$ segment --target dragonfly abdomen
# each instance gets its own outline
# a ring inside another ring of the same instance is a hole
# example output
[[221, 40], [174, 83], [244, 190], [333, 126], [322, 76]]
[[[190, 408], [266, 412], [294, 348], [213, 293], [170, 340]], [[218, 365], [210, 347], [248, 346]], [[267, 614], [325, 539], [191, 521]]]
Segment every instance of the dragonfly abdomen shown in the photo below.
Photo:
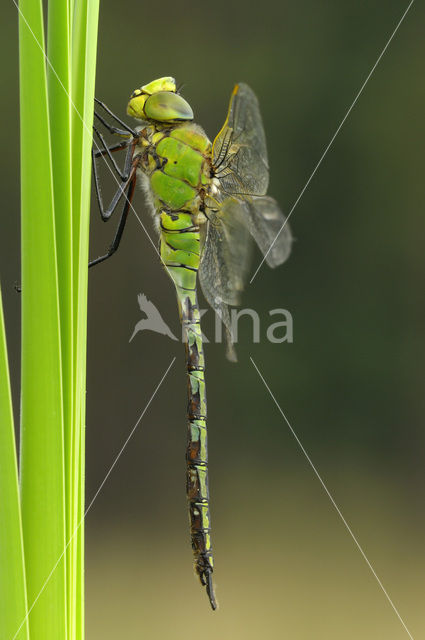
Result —
[[163, 211], [160, 215], [161, 243], [161, 256], [168, 271], [175, 284], [186, 352], [186, 363], [188, 378], [188, 431], [186, 455], [187, 470], [186, 483], [192, 545], [194, 556], [195, 570], [202, 584], [206, 587], [212, 608], [217, 608], [212, 583], [213, 562], [210, 529], [206, 413], [207, 415], [205, 380], [204, 374], [205, 368], [199, 306], [197, 301], [196, 284], [200, 258], [200, 234], [191, 214], [186, 212], [169, 212]]

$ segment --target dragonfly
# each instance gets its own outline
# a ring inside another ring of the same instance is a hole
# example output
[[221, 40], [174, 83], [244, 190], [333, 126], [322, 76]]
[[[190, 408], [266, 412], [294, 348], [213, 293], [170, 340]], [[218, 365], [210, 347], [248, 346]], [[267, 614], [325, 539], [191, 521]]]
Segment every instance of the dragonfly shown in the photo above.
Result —
[[[105, 103], [97, 100], [95, 139], [92, 152], [95, 190], [102, 219], [108, 221], [121, 202], [122, 209], [114, 239], [107, 252], [91, 262], [91, 267], [111, 257], [119, 247], [137, 183], [142, 186], [159, 236], [159, 256], [175, 287], [186, 355], [188, 402], [188, 423], [186, 457], [186, 488], [195, 571], [206, 591], [213, 611], [217, 606], [212, 575], [214, 567], [212, 548], [208, 473], [205, 366], [197, 291], [198, 278], [205, 298], [224, 324], [227, 340], [227, 357], [235, 362], [236, 354], [232, 338], [231, 307], [239, 305], [249, 266], [252, 240], [257, 244], [269, 267], [277, 267], [289, 257], [292, 239], [289, 226], [276, 201], [266, 194], [269, 181], [269, 172], [265, 135], [257, 97], [247, 84], [239, 83], [233, 89], [225, 122], [212, 143], [199, 125], [195, 124], [192, 108], [179, 92], [174, 77], [162, 77], [140, 87], [131, 94], [126, 113], [140, 122], [134, 129], [113, 113]], [[108, 160], [119, 185], [108, 206], [104, 204], [100, 188], [97, 161], [101, 156]], [[120, 139], [116, 144], [107, 144], [98, 123]], [[119, 167], [112, 154], [126, 150], [123, 168]]]

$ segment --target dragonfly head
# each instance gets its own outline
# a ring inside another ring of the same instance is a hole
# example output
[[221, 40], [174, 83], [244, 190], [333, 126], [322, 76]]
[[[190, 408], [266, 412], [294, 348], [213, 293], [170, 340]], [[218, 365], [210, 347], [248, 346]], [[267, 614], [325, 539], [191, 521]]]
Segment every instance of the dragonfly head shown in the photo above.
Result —
[[127, 114], [141, 120], [150, 120], [165, 123], [172, 123], [193, 120], [193, 112], [189, 104], [180, 95], [176, 93], [176, 83], [173, 77], [164, 77], [156, 80], [135, 90], [131, 96], [127, 108]]

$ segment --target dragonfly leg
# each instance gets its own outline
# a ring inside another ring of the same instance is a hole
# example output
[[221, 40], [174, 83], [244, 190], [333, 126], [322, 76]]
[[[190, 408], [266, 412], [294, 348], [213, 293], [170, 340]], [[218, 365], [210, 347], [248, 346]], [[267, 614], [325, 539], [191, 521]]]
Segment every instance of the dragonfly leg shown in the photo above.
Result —
[[[94, 158], [99, 157], [100, 155], [108, 157], [111, 163], [113, 168], [118, 175], [122, 181], [127, 181], [130, 169], [130, 164], [124, 168], [124, 172], [120, 169], [112, 155], [110, 148], [108, 147], [104, 138], [98, 129], [93, 124], [93, 129], [95, 134], [100, 142], [101, 147], [100, 149], [98, 145], [93, 139], [92, 154], [94, 154]], [[130, 140], [125, 140], [125, 146], [127, 146], [131, 144]], [[123, 149], [124, 147], [120, 145], [119, 149]], [[98, 153], [96, 156], [95, 147]]]
[[[116, 127], [108, 123], [107, 120], [96, 111], [94, 111], [94, 115], [103, 125], [111, 134], [118, 135], [124, 137], [129, 137], [131, 134], [127, 131]], [[136, 135], [135, 131], [134, 133], [134, 137]]]
[[126, 198], [114, 239], [105, 255], [99, 257], [88, 264], [89, 268], [103, 262], [114, 254], [118, 248], [123, 234], [135, 188], [136, 182], [136, 170], [137, 164], [135, 163], [129, 178], [128, 185], [128, 189], [126, 194]]
[[109, 155], [109, 153], [113, 153], [117, 151], [125, 149], [128, 145], [129, 144], [128, 140], [123, 140], [123, 141], [115, 144], [108, 147], [108, 146], [104, 149], [100, 149], [98, 148], [95, 152], [94, 150], [94, 154], [96, 158], [101, 157], [105, 155]]
[[130, 127], [113, 113], [106, 104], [96, 98], [95, 97], [95, 102], [103, 109], [120, 125], [126, 130], [124, 131], [108, 124], [95, 110], [95, 114], [98, 118], [110, 132], [120, 135], [128, 135], [129, 132], [133, 137], [137, 137], [138, 133]]
[[103, 221], [107, 221], [115, 210], [128, 185], [130, 178], [130, 169], [133, 158], [133, 150], [134, 152], [135, 140], [129, 147], [128, 146], [122, 179], [126, 176], [124, 184], [119, 186], [111, 201], [111, 202], [106, 209], [104, 205], [100, 189], [100, 184], [96, 160], [95, 153], [92, 149], [92, 159], [95, 190], [97, 200], [101, 216]]

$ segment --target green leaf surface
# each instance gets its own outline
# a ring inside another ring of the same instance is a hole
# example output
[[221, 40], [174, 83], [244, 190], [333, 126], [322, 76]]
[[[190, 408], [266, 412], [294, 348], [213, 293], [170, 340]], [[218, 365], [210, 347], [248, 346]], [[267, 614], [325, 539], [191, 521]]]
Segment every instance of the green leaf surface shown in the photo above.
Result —
[[31, 640], [82, 640], [84, 636], [84, 523], [86, 348], [88, 249], [93, 107], [99, 2], [95, 0], [48, 0], [48, 51], [45, 57], [42, 0], [21, 0], [20, 7], [21, 187], [22, 227], [22, 345], [21, 478], [22, 517]]
[[20, 81], [21, 136], [22, 286], [21, 469], [22, 521], [23, 525], [30, 633], [32, 640], [67, 640], [67, 620], [65, 532], [65, 492], [62, 372], [54, 197], [52, 170], [42, 5], [39, 0], [20, 0]]
[[22, 640], [29, 640], [28, 625], [26, 617], [27, 606], [25, 572], [18, 479], [16, 447], [9, 377], [7, 350], [1, 294], [0, 292], [0, 494], [1, 498], [0, 509], [0, 638]]
[[66, 538], [69, 543], [66, 550], [67, 578], [67, 600], [68, 634], [72, 638], [72, 628], [75, 576], [75, 565], [73, 558], [75, 552], [72, 532], [74, 503], [73, 494], [74, 489], [73, 476], [74, 395], [73, 354], [74, 332], [73, 321], [73, 288], [72, 267], [73, 263], [72, 242], [72, 204], [71, 193], [72, 171], [71, 142], [71, 115], [72, 107], [70, 99], [71, 90], [70, 77], [70, 35], [69, 4], [67, 0], [48, 0], [48, 55], [47, 76], [52, 159], [57, 261], [58, 275], [62, 366], [65, 473], [66, 519]]
[[74, 354], [75, 393], [74, 414], [75, 419], [73, 445], [73, 458], [75, 475], [74, 486], [79, 488], [79, 493], [73, 495], [74, 507], [75, 555], [73, 559], [76, 567], [75, 580], [75, 602], [77, 608], [75, 612], [75, 637], [79, 640], [84, 637], [84, 504], [85, 414], [87, 319], [88, 252], [90, 205], [91, 161], [92, 131], [99, 4], [99, 0], [74, 0], [71, 48], [72, 72], [72, 148], [73, 158], [72, 191], [73, 215], [73, 267], [74, 323], [75, 331]]

